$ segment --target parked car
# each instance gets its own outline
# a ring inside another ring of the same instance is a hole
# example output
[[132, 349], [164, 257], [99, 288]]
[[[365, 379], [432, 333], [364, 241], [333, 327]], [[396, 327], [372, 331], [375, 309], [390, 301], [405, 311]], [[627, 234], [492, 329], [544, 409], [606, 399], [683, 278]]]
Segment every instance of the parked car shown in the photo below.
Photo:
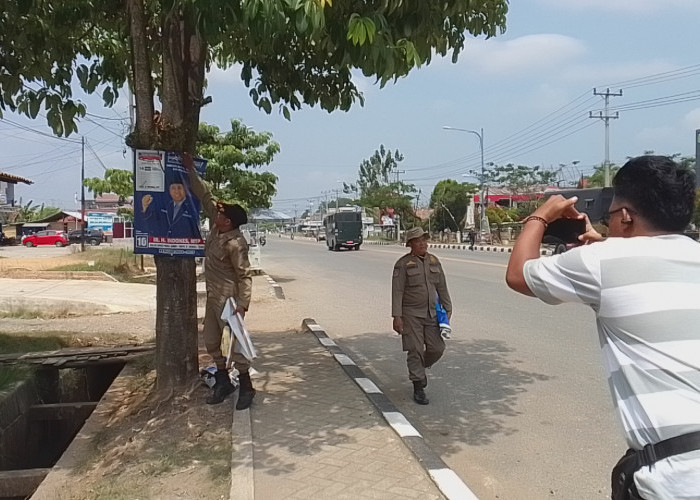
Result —
[[[104, 240], [104, 234], [101, 229], [84, 229], [85, 243], [95, 246], [101, 244]], [[81, 241], [82, 230], [79, 229], [68, 232], [68, 238], [69, 242], [79, 244]]]
[[45, 230], [43, 231], [39, 231], [33, 234], [26, 236], [22, 239], [22, 244], [28, 247], [43, 245], [53, 245], [60, 247], [70, 244], [66, 234], [60, 231], [52, 230]]

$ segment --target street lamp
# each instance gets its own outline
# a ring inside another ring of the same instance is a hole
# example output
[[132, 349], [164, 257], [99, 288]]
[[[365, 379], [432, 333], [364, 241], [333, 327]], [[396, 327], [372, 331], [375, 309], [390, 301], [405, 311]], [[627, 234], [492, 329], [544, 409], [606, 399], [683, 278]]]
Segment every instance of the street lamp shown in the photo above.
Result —
[[482, 238], [485, 232], [487, 236], [490, 232], [488, 218], [485, 211], [485, 206], [484, 185], [486, 177], [485, 176], [484, 151], [484, 133], [482, 127], [479, 132], [472, 130], [447, 126], [443, 126], [443, 130], [448, 130], [459, 131], [473, 134], [477, 136], [479, 141], [481, 165], [481, 171], [480, 186], [481, 190], [480, 194], [481, 216], [480, 227], [481, 225]]

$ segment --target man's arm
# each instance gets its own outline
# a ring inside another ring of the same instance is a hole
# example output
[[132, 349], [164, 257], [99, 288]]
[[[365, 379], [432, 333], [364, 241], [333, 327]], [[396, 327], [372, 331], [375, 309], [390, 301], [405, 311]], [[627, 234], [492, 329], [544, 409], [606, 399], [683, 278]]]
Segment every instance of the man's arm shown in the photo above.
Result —
[[397, 262], [394, 267], [392, 275], [392, 303], [391, 307], [392, 311], [393, 323], [392, 327], [397, 333], [402, 334], [403, 330], [402, 311], [402, 305], [404, 288], [406, 279], [404, 267], [398, 262]]
[[237, 308], [243, 309], [243, 313], [248, 310], [251, 301], [252, 293], [252, 273], [248, 255], [248, 247], [244, 242], [240, 242], [237, 238], [232, 238], [227, 245], [231, 245], [229, 253], [229, 257], [234, 268], [236, 279], [238, 286], [238, 295], [236, 298]]
[[448, 288], [447, 289], [446, 279], [443, 268], [440, 263], [440, 275], [438, 283], [436, 289], [440, 302], [445, 310], [449, 318], [451, 318], [452, 312], [452, 306], [451, 299]]
[[516, 241], [508, 263], [506, 274], [506, 281], [509, 287], [519, 293], [530, 296], [535, 296], [525, 280], [524, 271], [524, 266], [527, 261], [540, 258], [540, 245], [546, 228], [549, 223], [561, 217], [579, 218], [584, 217], [573, 208], [578, 198], [574, 197], [567, 199], [558, 194], [550, 198], [530, 216], [526, 220], [521, 233]]
[[188, 172], [188, 176], [190, 183], [190, 187], [193, 193], [200, 201], [202, 210], [212, 223], [217, 213], [216, 202], [212, 196], [210, 187], [207, 185], [199, 175], [195, 168], [192, 156], [188, 153], [184, 153], [182, 156], [182, 162]]

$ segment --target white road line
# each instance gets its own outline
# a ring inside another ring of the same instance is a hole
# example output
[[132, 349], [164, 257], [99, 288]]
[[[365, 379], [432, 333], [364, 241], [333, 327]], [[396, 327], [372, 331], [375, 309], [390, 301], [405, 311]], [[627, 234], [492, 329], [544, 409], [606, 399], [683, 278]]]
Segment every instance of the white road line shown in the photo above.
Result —
[[344, 354], [334, 354], [334, 356], [338, 363], [342, 365], [347, 366], [356, 365], [356, 364], [351, 358]]
[[443, 469], [429, 469], [428, 472], [443, 494], [450, 500], [478, 500], [478, 498], [460, 478], [456, 474], [453, 470], [447, 468]]
[[382, 412], [384, 418], [400, 437], [407, 437], [409, 436], [422, 437], [418, 431], [413, 427], [403, 414], [399, 412]]
[[366, 378], [362, 378], [358, 377], [353, 380], [362, 388], [364, 392], [369, 394], [374, 393], [382, 394], [382, 392], [370, 379]]

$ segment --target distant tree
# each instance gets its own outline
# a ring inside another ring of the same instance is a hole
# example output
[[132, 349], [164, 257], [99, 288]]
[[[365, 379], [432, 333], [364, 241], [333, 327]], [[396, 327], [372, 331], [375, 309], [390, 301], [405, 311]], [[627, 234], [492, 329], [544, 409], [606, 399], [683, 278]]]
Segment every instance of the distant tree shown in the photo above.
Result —
[[550, 186], [556, 182], [557, 173], [553, 171], [542, 170], [540, 166], [535, 166], [515, 165], [510, 163], [505, 165], [494, 165], [490, 170], [490, 183], [505, 188], [510, 192], [514, 194], [531, 194], [540, 191], [543, 187]]
[[33, 205], [33, 201], [31, 200], [24, 205], [22, 205], [20, 201], [20, 207], [15, 218], [15, 222], [29, 222], [41, 220], [58, 213], [62, 210], [57, 207], [41, 205], [37, 206]]
[[450, 179], [446, 179], [438, 182], [432, 192], [429, 204], [429, 207], [434, 209], [431, 224], [436, 230], [443, 230], [448, 228], [452, 231], [459, 231], [465, 228], [467, 208], [471, 197], [478, 189], [478, 185], [467, 183], [459, 183], [458, 181]]
[[255, 172], [251, 169], [269, 165], [280, 150], [279, 144], [272, 140], [272, 134], [268, 132], [256, 132], [238, 120], [232, 120], [230, 132], [221, 133], [218, 127], [204, 123], [200, 124], [197, 153], [208, 161], [204, 178], [212, 184], [214, 196], [231, 203], [238, 203], [247, 208], [269, 208], [276, 191], [277, 176], [269, 172]]
[[[595, 187], [604, 187], [605, 173], [605, 166], [602, 164], [594, 168], [594, 172], [589, 176], [584, 176], [584, 182], [585, 186], [590, 188]], [[620, 167], [612, 162], [609, 166], [610, 176], [611, 182]]]
[[95, 197], [100, 196], [106, 193], [112, 193], [119, 196], [120, 202], [124, 203], [127, 198], [133, 196], [134, 192], [133, 172], [131, 170], [115, 169], [107, 169], [103, 179], [97, 177], [89, 178], [84, 180], [84, 185], [93, 193]]
[[357, 200], [351, 198], [345, 197], [340, 197], [337, 199], [329, 200], [328, 205], [328, 209], [340, 207], [352, 206], [356, 204]]
[[517, 213], [517, 209], [511, 207], [510, 209], [495, 205], [497, 206], [490, 206], [486, 208], [486, 213], [489, 220], [490, 225], [494, 225], [500, 228], [504, 223], [516, 222], [516, 220], [518, 217]]
[[399, 180], [397, 175], [399, 164], [405, 157], [397, 150], [393, 152], [381, 145], [370, 158], [362, 160], [359, 168], [358, 179], [355, 184], [344, 184], [344, 193], [355, 192], [359, 194], [358, 204], [367, 208], [378, 208], [382, 209], [391, 208], [396, 212], [404, 223], [413, 221], [413, 193], [417, 192], [414, 185], [405, 183]]

